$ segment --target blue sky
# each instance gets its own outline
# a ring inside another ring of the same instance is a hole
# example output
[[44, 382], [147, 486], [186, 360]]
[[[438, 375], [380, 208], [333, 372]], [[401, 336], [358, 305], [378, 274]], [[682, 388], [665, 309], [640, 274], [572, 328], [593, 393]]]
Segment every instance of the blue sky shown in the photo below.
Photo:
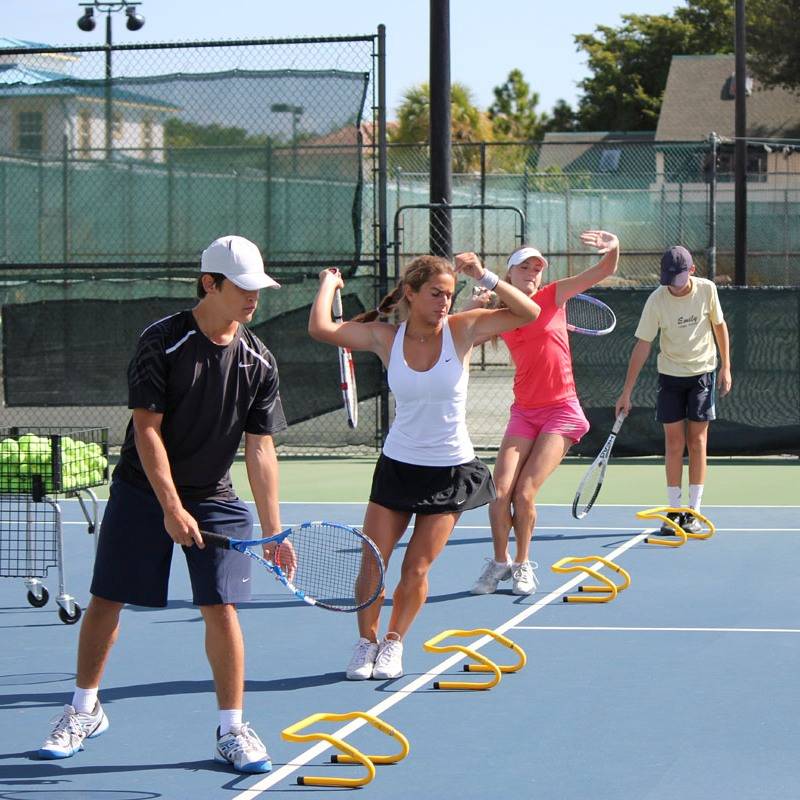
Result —
[[[451, 0], [451, 78], [470, 87], [475, 103], [484, 109], [493, 101], [492, 88], [504, 82], [510, 70], [519, 67], [540, 98], [539, 110], [549, 110], [560, 97], [574, 105], [578, 95], [577, 83], [587, 74], [583, 57], [574, 49], [573, 34], [592, 32], [597, 24], [618, 25], [623, 13], [666, 14], [683, 3], [676, 0], [568, 0], [560, 2], [549, 0]], [[428, 0], [303, 0], [294, 3], [283, 0], [143, 0], [140, 9], [146, 19], [146, 26], [136, 34], [126, 30], [122, 13], [114, 15], [114, 41], [129, 42], [354, 34], [374, 33], [380, 23], [387, 25], [387, 90], [391, 118], [406, 89], [428, 79]], [[54, 44], [103, 44], [103, 25], [88, 34], [79, 30], [75, 24], [81, 12], [77, 0], [1, 0], [4, 35]]]

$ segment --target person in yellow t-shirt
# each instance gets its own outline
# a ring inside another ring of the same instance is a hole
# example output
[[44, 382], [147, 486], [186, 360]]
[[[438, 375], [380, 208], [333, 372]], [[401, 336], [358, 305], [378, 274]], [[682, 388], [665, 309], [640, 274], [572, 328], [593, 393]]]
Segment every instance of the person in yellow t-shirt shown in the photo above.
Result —
[[[700, 510], [707, 469], [707, 438], [709, 422], [716, 418], [715, 398], [725, 396], [732, 387], [729, 337], [716, 287], [712, 281], [694, 276], [695, 268], [690, 252], [682, 246], [674, 246], [665, 252], [661, 260], [660, 286], [648, 297], [635, 333], [636, 341], [631, 354], [624, 385], [615, 407], [616, 414], [630, 412], [632, 392], [638, 377], [650, 354], [652, 341], [659, 335], [658, 384], [656, 419], [663, 424], [665, 439], [665, 459], [668, 505], [680, 508], [684, 451], [688, 449], [689, 483], [689, 508]], [[700, 532], [701, 527], [697, 519], [689, 515], [669, 514], [688, 532]], [[672, 529], [664, 524], [661, 534], [672, 534]], [[717, 348], [719, 352], [719, 374], [717, 378]]]

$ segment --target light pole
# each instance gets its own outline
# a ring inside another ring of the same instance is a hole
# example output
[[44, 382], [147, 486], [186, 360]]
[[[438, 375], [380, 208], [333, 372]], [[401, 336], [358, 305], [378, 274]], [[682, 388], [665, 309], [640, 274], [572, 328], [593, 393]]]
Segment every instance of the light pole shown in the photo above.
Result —
[[292, 135], [291, 139], [292, 147], [292, 173], [297, 174], [297, 131], [300, 118], [304, 112], [304, 107], [285, 103], [275, 103], [270, 106], [270, 110], [274, 113], [292, 113]]
[[144, 26], [145, 18], [135, 10], [142, 3], [125, 0], [117, 0], [113, 2], [103, 2], [103, 0], [91, 0], [91, 2], [82, 2], [78, 5], [84, 8], [84, 12], [77, 22], [79, 29], [85, 32], [92, 32], [96, 25], [94, 14], [95, 10], [106, 14], [105, 39], [105, 85], [104, 89], [105, 99], [105, 151], [106, 159], [111, 159], [113, 114], [112, 109], [112, 34], [111, 13], [124, 10], [127, 18], [126, 27], [132, 31], [138, 31]]

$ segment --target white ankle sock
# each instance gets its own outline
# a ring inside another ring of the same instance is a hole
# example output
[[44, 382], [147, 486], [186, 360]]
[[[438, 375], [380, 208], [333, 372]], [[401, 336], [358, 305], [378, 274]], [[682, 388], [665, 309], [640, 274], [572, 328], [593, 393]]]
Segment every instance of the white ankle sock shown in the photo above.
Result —
[[681, 486], [668, 486], [667, 489], [669, 507], [678, 508], [682, 506], [681, 499]]
[[243, 709], [226, 709], [228, 710], [219, 709], [219, 717], [220, 737], [228, 733], [234, 728], [240, 727], [242, 723], [243, 713]]
[[700, 484], [689, 484], [689, 504], [692, 509], [699, 511], [701, 506], [704, 485]]
[[98, 694], [98, 688], [84, 689], [76, 686], [73, 694], [72, 705], [78, 713], [92, 714], [96, 706]]

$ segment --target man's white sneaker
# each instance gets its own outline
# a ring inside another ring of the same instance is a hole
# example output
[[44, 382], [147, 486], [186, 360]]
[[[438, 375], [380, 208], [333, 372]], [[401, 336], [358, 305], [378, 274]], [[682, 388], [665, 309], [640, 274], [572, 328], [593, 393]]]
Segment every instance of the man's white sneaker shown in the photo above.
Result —
[[512, 593], [515, 595], [530, 595], [534, 593], [538, 584], [538, 580], [534, 571], [538, 566], [537, 562], [526, 561], [519, 563], [514, 563], [512, 569]]
[[511, 563], [504, 564], [497, 562], [490, 558], [485, 558], [486, 563], [482, 572], [477, 581], [471, 589], [471, 593], [477, 595], [482, 595], [496, 592], [500, 581], [508, 580], [512, 576]]
[[378, 652], [378, 644], [362, 637], [358, 641], [356, 645], [350, 661], [346, 669], [346, 678], [349, 680], [367, 680], [371, 678], [373, 674], [373, 669]]
[[271, 759], [263, 743], [246, 721], [238, 726], [232, 727], [231, 731], [221, 736], [219, 727], [216, 733], [216, 748], [214, 758], [218, 763], [226, 763], [232, 765], [236, 771], [244, 773], [263, 773], [270, 772], [272, 768]]
[[83, 741], [87, 738], [93, 738], [102, 734], [109, 726], [109, 722], [98, 700], [92, 713], [78, 713], [72, 705], [65, 705], [62, 714], [50, 721], [54, 724], [53, 730], [36, 753], [39, 759], [57, 759], [68, 758], [83, 749]]
[[384, 638], [378, 647], [377, 655], [372, 673], [372, 679], [383, 680], [397, 678], [403, 675], [402, 659], [403, 647], [401, 640]]

